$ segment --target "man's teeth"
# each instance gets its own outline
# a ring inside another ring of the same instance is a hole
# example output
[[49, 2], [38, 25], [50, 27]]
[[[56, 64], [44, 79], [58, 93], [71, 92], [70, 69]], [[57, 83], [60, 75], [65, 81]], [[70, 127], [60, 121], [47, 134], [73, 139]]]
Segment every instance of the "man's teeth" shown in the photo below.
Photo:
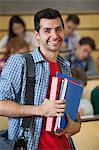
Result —
[[53, 42], [50, 41], [48, 42], [54, 44], [59, 43], [59, 40], [55, 41], [51, 41]]

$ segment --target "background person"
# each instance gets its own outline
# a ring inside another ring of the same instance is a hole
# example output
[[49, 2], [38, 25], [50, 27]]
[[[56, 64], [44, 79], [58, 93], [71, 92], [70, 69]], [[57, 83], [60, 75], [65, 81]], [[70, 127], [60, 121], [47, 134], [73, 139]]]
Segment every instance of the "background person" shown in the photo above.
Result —
[[[80, 114], [80, 116], [91, 115], [93, 115], [93, 107], [89, 99], [86, 99], [85, 94], [86, 90], [85, 92], [85, 89], [84, 89], [82, 95], [79, 106], [78, 110]], [[85, 87], [87, 84], [87, 77], [83, 68], [77, 67], [76, 67], [72, 69], [72, 76], [76, 79], [80, 80], [82, 85], [84, 86], [82, 87]]]
[[80, 23], [80, 20], [78, 16], [74, 14], [69, 14], [71, 15], [68, 15], [67, 19], [65, 21], [65, 34], [64, 41], [62, 45], [62, 49], [65, 50], [70, 50], [71, 51], [76, 49], [78, 42], [80, 38], [78, 33], [76, 31], [77, 28]]
[[28, 43], [21, 38], [19, 37], [15, 37], [11, 39], [6, 48], [6, 50], [3, 57], [0, 59], [0, 75], [1, 73], [3, 68], [7, 60], [10, 56], [10, 55], [14, 54], [19, 53], [29, 52], [29, 47]]
[[91, 54], [92, 50], [95, 50], [96, 46], [94, 40], [90, 37], [82, 37], [79, 41], [79, 42], [75, 51], [71, 52], [70, 54], [65, 57], [71, 64], [71, 66], [72, 68], [79, 67], [83, 68], [86, 73], [87, 76], [96, 75], [97, 73], [97, 71], [95, 63], [93, 60], [93, 57], [92, 59]]
[[19, 17], [21, 16], [15, 15], [13, 16], [12, 16], [9, 22], [8, 31], [8, 35], [5, 35], [0, 41], [0, 48], [2, 48], [6, 47], [6, 46], [10, 41], [12, 38], [17, 36], [23, 38], [29, 45], [30, 49], [32, 49], [36, 47], [38, 47], [38, 42], [36, 38], [35, 37], [34, 33], [29, 31], [26, 31], [26, 25], [24, 21]]

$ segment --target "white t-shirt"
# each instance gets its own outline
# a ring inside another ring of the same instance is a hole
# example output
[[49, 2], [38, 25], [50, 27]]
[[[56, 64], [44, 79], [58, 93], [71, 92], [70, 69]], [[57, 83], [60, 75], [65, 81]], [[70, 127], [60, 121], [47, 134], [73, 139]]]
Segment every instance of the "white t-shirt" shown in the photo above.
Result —
[[85, 96], [85, 92], [86, 92], [84, 88], [82, 95], [79, 106], [79, 109], [83, 109], [84, 110], [83, 115], [83, 116], [88, 115], [93, 115], [93, 107], [90, 101], [91, 100], [86, 99]]

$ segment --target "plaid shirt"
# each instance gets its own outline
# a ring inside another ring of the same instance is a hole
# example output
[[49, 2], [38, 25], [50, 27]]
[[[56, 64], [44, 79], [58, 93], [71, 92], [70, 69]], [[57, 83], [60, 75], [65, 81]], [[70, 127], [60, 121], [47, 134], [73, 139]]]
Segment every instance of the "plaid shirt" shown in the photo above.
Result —
[[[26, 100], [25, 98], [26, 86], [26, 63], [25, 58], [21, 55], [23, 54], [14, 54], [16, 55], [12, 55], [8, 60], [2, 72], [0, 79], [0, 100], [10, 100], [21, 104], [25, 104]], [[49, 64], [43, 57], [39, 51], [38, 49], [37, 49], [32, 52], [30, 52], [33, 57], [35, 65], [35, 75], [36, 81], [34, 91], [34, 105], [40, 105], [43, 101], [45, 99], [48, 87], [50, 73]], [[38, 144], [41, 130], [42, 126], [42, 117], [38, 117], [40, 116], [36, 117], [35, 118], [32, 125], [31, 123], [31, 128], [23, 131], [23, 128], [21, 127], [23, 118], [9, 118], [9, 126], [8, 131], [9, 139], [13, 139], [13, 138], [21, 136], [24, 131], [24, 135], [28, 140], [27, 149], [30, 150], [38, 149]], [[57, 61], [60, 67], [61, 71], [69, 76], [71, 73], [70, 66], [69, 62], [62, 58], [63, 57], [58, 56], [57, 59]], [[20, 89], [22, 89], [21, 91], [20, 93]]]

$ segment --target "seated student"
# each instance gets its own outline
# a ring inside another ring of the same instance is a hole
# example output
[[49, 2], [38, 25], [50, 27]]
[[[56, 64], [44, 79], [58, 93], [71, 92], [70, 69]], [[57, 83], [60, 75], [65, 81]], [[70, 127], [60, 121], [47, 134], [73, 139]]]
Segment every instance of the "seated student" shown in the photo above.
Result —
[[91, 93], [91, 102], [93, 106], [94, 110], [94, 114], [97, 115], [98, 114], [99, 116], [99, 86], [98, 86], [94, 88]]
[[19, 37], [13, 37], [15, 38], [11, 39], [7, 46], [5, 53], [3, 57], [3, 58], [0, 59], [0, 75], [1, 73], [5, 63], [11, 54], [19, 53], [28, 52], [29, 51], [29, 47], [28, 43], [21, 38]]
[[72, 68], [79, 67], [83, 68], [85, 71], [87, 76], [89, 76], [97, 74], [96, 66], [90, 54], [91, 54], [92, 50], [95, 50], [96, 46], [94, 40], [90, 37], [82, 37], [79, 41], [79, 42], [75, 51], [70, 53], [68, 56], [66, 54], [66, 59], [70, 61], [71, 65]]
[[61, 49], [63, 50], [67, 50], [65, 49], [70, 50], [74, 50], [76, 47], [80, 38], [77, 32], [75, 31], [77, 27], [80, 23], [80, 20], [78, 16], [74, 14], [70, 14], [72, 15], [69, 15], [65, 21], [65, 36], [63, 44]]
[[13, 15], [15, 16], [12, 16], [9, 22], [8, 33], [8, 35], [4, 36], [2, 40], [1, 38], [0, 44], [0, 48], [6, 47], [6, 46], [8, 43], [12, 38], [17, 36], [23, 38], [29, 45], [30, 49], [32, 49], [36, 47], [38, 47], [38, 42], [33, 33], [34, 32], [26, 31], [26, 26], [24, 22], [18, 15]]
[[[78, 110], [81, 116], [88, 115], [93, 115], [93, 108], [91, 103], [90, 100], [86, 99], [84, 95], [85, 94], [85, 90], [84, 89], [81, 100], [80, 101], [79, 109]], [[72, 72], [73, 77], [81, 81], [82, 85], [85, 87], [87, 84], [87, 78], [85, 72], [82, 68], [76, 67], [78, 68], [74, 68], [73, 67]]]

